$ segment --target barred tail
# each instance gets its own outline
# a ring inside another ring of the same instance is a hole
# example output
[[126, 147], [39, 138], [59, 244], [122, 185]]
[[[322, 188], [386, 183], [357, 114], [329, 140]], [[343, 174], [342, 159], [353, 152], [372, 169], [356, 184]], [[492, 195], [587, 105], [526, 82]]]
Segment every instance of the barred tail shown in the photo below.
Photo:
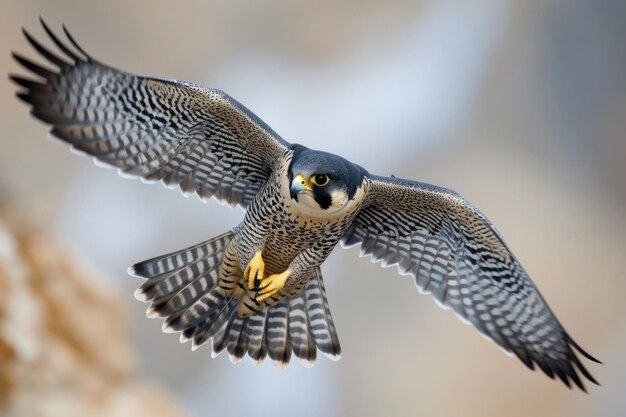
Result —
[[[212, 356], [216, 356], [226, 349], [232, 362], [238, 362], [247, 354], [254, 363], [261, 363], [268, 355], [276, 366], [283, 367], [289, 363], [292, 353], [307, 367], [312, 366], [316, 359], [318, 349], [335, 361], [340, 358], [341, 348], [328, 304], [321, 274], [318, 269], [299, 292], [290, 298], [286, 298], [271, 306], [257, 312], [248, 317], [240, 317], [236, 308], [232, 307], [228, 321], [213, 338], [213, 349]], [[193, 340], [195, 348], [208, 340], [205, 334]]]
[[316, 359], [318, 349], [334, 360], [339, 360], [341, 349], [327, 301], [321, 273], [318, 268], [302, 289], [292, 296], [245, 317], [240, 316], [239, 299], [227, 294], [218, 284], [221, 262], [227, 247], [233, 238], [234, 233], [230, 232], [188, 248], [139, 263], [128, 269], [130, 274], [147, 279], [138, 289], [135, 294], [138, 300], [151, 303], [147, 316], [165, 318], [162, 329], [166, 332], [180, 332], [181, 343], [192, 339], [192, 350], [212, 339], [214, 357], [226, 349], [232, 362], [238, 362], [247, 354], [254, 363], [261, 363], [268, 355], [277, 367], [287, 366], [293, 352], [306, 366], [312, 366]]
[[163, 311], [163, 315], [169, 315], [169, 309], [176, 305], [181, 308], [214, 286], [218, 276], [218, 270], [224, 250], [233, 237], [233, 232], [228, 232], [212, 239], [179, 251], [156, 257], [136, 264], [128, 268], [128, 274], [147, 279], [135, 292], [135, 298], [143, 302], [152, 302], [150, 310], [158, 310]]

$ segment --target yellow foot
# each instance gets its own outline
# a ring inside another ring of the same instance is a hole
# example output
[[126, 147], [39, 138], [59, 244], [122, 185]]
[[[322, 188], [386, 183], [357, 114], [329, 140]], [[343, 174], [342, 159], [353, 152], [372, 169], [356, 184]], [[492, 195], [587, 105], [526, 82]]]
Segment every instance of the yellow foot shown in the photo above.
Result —
[[265, 279], [261, 280], [258, 292], [257, 291], [256, 301], [260, 302], [273, 295], [283, 289], [287, 280], [292, 273], [291, 269], [287, 269], [287, 270], [279, 274], [271, 275]]
[[257, 251], [247, 266], [244, 272], [244, 278], [247, 279], [249, 289], [253, 289], [256, 287], [255, 282], [256, 280], [261, 281], [264, 277], [264, 262], [262, 256], [262, 251]]

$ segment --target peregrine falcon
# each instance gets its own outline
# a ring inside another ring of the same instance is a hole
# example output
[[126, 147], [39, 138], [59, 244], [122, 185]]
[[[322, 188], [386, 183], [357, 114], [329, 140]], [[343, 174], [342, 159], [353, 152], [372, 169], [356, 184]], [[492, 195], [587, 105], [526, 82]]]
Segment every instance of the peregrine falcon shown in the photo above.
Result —
[[580, 375], [597, 384], [575, 353], [597, 362], [575, 342], [560, 324], [529, 277], [491, 222], [473, 205], [449, 189], [410, 180], [375, 175], [342, 157], [285, 141], [253, 113], [223, 91], [174, 80], [142, 76], [114, 69], [89, 56], [63, 27], [68, 43], [64, 43], [42, 22], [45, 31], [63, 56], [53, 53], [24, 30], [25, 38], [55, 69], [45, 67], [15, 52], [12, 57], [35, 77], [9, 76], [21, 88], [15, 95], [31, 106], [31, 114], [51, 126], [50, 134], [124, 174], [180, 189], [185, 195], [195, 193], [203, 202], [213, 197], [222, 202], [245, 209], [244, 221], [232, 230], [199, 244], [135, 264], [128, 273], [145, 279], [134, 296], [150, 305], [146, 315], [164, 319], [164, 332], [180, 332], [180, 341], [191, 341], [194, 350], [211, 339], [213, 356], [226, 350], [234, 363], [247, 355], [256, 364], [268, 356], [279, 366], [287, 365], [293, 352], [306, 365], [313, 365], [318, 351], [338, 360], [341, 350], [324, 287], [320, 266], [339, 242], [345, 247], [360, 245], [360, 252], [385, 266], [396, 265], [400, 274], [412, 276], [419, 291], [431, 294], [442, 307], [449, 308], [531, 369], [536, 365], [552, 378], [558, 377], [569, 386], [571, 381], [584, 390]]

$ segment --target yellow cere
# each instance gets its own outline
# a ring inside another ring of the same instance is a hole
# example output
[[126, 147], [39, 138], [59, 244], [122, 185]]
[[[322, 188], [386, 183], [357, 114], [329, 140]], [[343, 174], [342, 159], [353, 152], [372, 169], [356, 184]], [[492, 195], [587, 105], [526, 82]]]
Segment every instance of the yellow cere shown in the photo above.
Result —
[[308, 181], [301, 175], [298, 175], [294, 178], [294, 182], [296, 182], [300, 184], [303, 188], [309, 191], [312, 191], [312, 189]]

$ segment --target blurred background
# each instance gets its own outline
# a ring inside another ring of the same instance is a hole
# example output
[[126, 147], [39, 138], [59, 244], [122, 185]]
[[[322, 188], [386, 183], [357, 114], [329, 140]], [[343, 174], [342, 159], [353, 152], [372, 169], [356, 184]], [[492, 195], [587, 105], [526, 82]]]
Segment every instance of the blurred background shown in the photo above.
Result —
[[[337, 364], [322, 356], [312, 370], [295, 361], [285, 370], [276, 370], [269, 361], [255, 368], [247, 359], [235, 366], [223, 355], [211, 360], [209, 346], [192, 353], [176, 336], [161, 333], [161, 322], [145, 319], [145, 307], [131, 296], [139, 281], [125, 274], [128, 264], [197, 243], [237, 225], [243, 211], [184, 197], [177, 192], [120, 178], [114, 171], [96, 168], [88, 158], [73, 156], [65, 145], [47, 139], [47, 127], [31, 118], [6, 77], [0, 77], [0, 199], [3, 210], [0, 226], [0, 408], [9, 416], [101, 415], [274, 416], [452, 416], [626, 416], [626, 172], [626, 3], [618, 0], [554, 0], [549, 2], [513, 0], [296, 2], [290, 1], [11, 1], [3, 1], [0, 17], [0, 60], [3, 74], [22, 71], [10, 58], [11, 49], [36, 57], [19, 32], [23, 25], [42, 40], [39, 14], [56, 30], [63, 22], [93, 57], [124, 70], [185, 80], [222, 89], [247, 106], [287, 140], [343, 155], [374, 173], [417, 179], [455, 189], [479, 207], [498, 227], [570, 334], [605, 365], [585, 363], [603, 387], [588, 385], [589, 395], [573, 391], [537, 372], [531, 372], [416, 290], [411, 280], [358, 257], [358, 249], [335, 250], [322, 269], [344, 356]], [[374, 294], [386, 304], [372, 308]]]

